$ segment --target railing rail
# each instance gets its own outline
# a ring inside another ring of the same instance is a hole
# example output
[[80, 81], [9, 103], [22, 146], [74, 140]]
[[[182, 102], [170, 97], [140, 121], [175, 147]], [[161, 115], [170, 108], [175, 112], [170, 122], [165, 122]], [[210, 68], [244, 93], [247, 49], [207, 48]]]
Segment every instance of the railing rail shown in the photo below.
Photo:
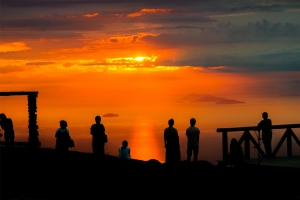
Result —
[[[247, 127], [243, 127], [223, 128], [219, 128], [218, 127], [217, 132], [222, 132], [222, 148], [223, 160], [227, 160], [226, 159], [228, 155], [228, 132], [231, 132], [244, 131], [243, 135], [241, 137], [238, 141], [241, 145], [244, 141], [244, 146], [245, 158], [248, 159], [250, 158], [250, 142], [252, 142], [259, 153], [263, 156], [265, 156], [265, 152], [261, 149], [259, 144], [253, 137], [250, 133], [251, 130], [256, 131], [260, 129], [256, 126], [249, 126]], [[281, 139], [277, 145], [272, 153], [272, 156], [276, 156], [277, 153], [285, 140], [287, 140], [287, 154], [288, 156], [292, 156], [292, 139], [293, 137], [295, 141], [300, 147], [300, 141], [295, 134], [292, 129], [293, 128], [300, 128], [300, 124], [285, 124], [281, 125], [273, 125], [271, 130], [276, 129], [286, 129], [286, 130]]]

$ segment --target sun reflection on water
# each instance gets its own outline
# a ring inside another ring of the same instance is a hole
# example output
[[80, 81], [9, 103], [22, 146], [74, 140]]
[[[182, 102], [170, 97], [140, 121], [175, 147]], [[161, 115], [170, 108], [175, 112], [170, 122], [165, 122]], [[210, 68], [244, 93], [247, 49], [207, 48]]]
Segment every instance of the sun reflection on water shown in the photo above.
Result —
[[131, 139], [131, 144], [129, 144], [132, 153], [131, 154], [132, 158], [137, 158], [141, 160], [146, 160], [155, 159], [161, 162], [165, 162], [164, 161], [163, 155], [160, 154], [158, 150], [159, 149], [158, 145], [159, 143], [156, 138], [151, 124], [143, 123], [141, 123], [135, 126], [134, 132]]

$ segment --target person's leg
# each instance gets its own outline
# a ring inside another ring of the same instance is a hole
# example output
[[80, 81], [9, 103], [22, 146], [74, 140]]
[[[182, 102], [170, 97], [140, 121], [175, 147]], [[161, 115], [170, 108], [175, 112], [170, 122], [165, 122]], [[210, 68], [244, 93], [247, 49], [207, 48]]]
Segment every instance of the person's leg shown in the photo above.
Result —
[[270, 156], [272, 155], [272, 149], [271, 144], [272, 136], [268, 136], [266, 141], [267, 149], [267, 155]]
[[197, 162], [198, 160], [198, 156], [199, 146], [197, 145], [195, 146], [193, 146], [193, 152], [194, 158], [194, 162]]
[[9, 144], [9, 138], [5, 132], [4, 135], [5, 145], [8, 146]]
[[267, 157], [271, 156], [271, 149], [270, 151], [271, 146], [271, 142], [269, 138], [267, 137], [263, 137], [263, 142], [265, 150], [266, 155]]
[[191, 160], [192, 152], [192, 148], [193, 147], [189, 146], [187, 148], [187, 161], [190, 162]]
[[105, 154], [105, 147], [104, 143], [102, 143], [101, 142], [100, 147], [99, 151], [100, 149], [100, 154], [103, 158]]
[[10, 146], [14, 146], [14, 135], [12, 133], [9, 137], [9, 140]]

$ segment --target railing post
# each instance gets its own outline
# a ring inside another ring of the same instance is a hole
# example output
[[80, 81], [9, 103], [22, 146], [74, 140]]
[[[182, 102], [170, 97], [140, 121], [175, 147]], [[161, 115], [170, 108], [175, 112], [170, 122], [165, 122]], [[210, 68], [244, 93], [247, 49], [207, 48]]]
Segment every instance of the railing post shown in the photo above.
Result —
[[286, 137], [287, 141], [287, 154], [288, 156], [292, 156], [292, 140], [291, 136], [292, 138], [291, 131], [292, 133], [291, 128], [288, 128], [287, 131], [287, 139]]
[[37, 113], [36, 115], [37, 109], [37, 94], [28, 94], [28, 98], [27, 96], [28, 102], [28, 111], [29, 115], [28, 118], [29, 118], [28, 122], [29, 136], [28, 141], [33, 142], [39, 142], [39, 140], [38, 135], [39, 135], [38, 131], [37, 118]]
[[223, 131], [222, 134], [222, 140], [223, 154], [223, 160], [226, 160], [228, 155], [228, 142], [227, 131]]
[[247, 130], [244, 132], [245, 138], [244, 144], [245, 152], [245, 159], [250, 159], [250, 139], [249, 134], [250, 134], [249, 130]]

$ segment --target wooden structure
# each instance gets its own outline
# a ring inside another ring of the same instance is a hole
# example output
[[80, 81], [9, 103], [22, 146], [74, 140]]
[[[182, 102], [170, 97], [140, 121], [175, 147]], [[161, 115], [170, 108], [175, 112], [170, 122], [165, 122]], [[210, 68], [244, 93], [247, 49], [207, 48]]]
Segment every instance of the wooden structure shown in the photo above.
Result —
[[22, 91], [18, 92], [0, 92], [0, 96], [6, 96], [23, 95], [27, 95], [28, 105], [28, 123], [29, 135], [28, 139], [29, 143], [23, 142], [15, 142], [16, 145], [20, 145], [24, 146], [24, 145], [28, 146], [32, 146], [34, 143], [34, 146], [40, 146], [39, 137], [38, 139], [39, 132], [38, 134], [37, 116], [36, 111], [37, 113], [37, 100], [38, 92], [36, 91]]
[[[260, 155], [265, 156], [264, 152], [261, 148], [259, 144], [253, 137], [250, 132], [251, 130], [254, 131], [258, 131], [258, 127], [256, 126], [252, 126], [248, 127], [244, 127], [224, 128], [218, 128], [217, 131], [222, 133], [222, 148], [223, 160], [227, 160], [226, 159], [228, 155], [228, 133], [231, 132], [243, 131], [243, 133], [240, 139], [238, 141], [241, 145], [244, 141], [244, 151], [245, 159], [250, 159], [250, 142], [252, 142], [255, 148], [256, 148]], [[299, 140], [293, 131], [292, 128], [300, 128], [300, 124], [287, 124], [283, 125], [273, 125], [271, 130], [276, 129], [286, 129], [286, 130], [282, 137], [275, 148], [272, 153], [272, 156], [276, 156], [277, 153], [285, 140], [286, 140], [287, 144], [287, 154], [288, 156], [292, 156], [292, 139], [293, 137], [295, 141], [300, 147], [300, 142]]]

